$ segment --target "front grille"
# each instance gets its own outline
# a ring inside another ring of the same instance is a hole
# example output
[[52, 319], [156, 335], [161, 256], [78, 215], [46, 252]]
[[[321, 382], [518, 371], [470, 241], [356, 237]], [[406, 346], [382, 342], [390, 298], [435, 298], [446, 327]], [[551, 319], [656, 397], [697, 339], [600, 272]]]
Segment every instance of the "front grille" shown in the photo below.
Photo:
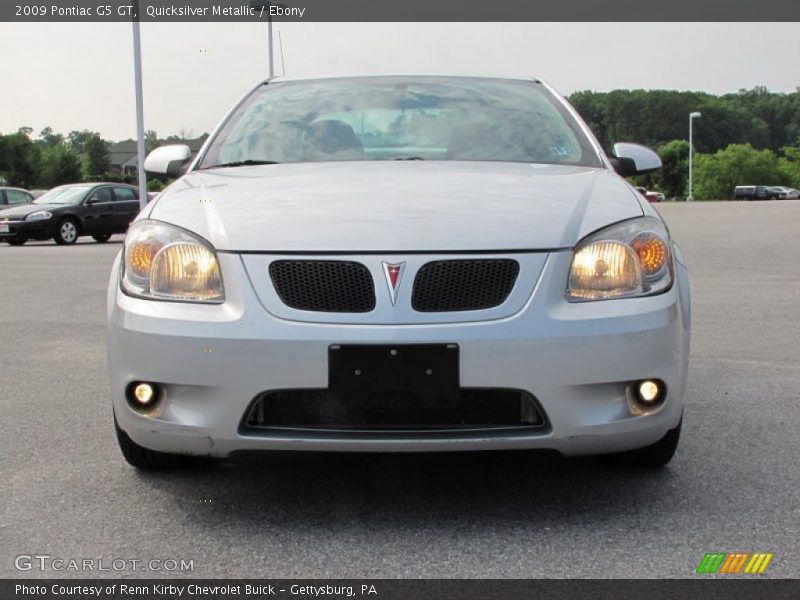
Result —
[[292, 308], [305, 311], [350, 313], [369, 312], [375, 308], [375, 292], [372, 278], [367, 268], [360, 263], [349, 261], [311, 260], [282, 260], [272, 262], [269, 267], [270, 276], [276, 291], [283, 303]]
[[285, 429], [310, 430], [343, 430], [371, 432], [409, 430], [463, 430], [467, 429], [546, 428], [546, 420], [533, 395], [521, 390], [486, 388], [462, 388], [456, 401], [431, 403], [421, 396], [407, 392], [378, 392], [366, 398], [356, 399], [338, 395], [327, 389], [302, 389], [267, 392], [258, 397], [244, 417], [242, 430]]
[[519, 272], [519, 262], [509, 259], [461, 259], [429, 262], [420, 269], [415, 279], [412, 297], [412, 308], [419, 312], [439, 312], [480, 310], [492, 308], [504, 302], [513, 288]]

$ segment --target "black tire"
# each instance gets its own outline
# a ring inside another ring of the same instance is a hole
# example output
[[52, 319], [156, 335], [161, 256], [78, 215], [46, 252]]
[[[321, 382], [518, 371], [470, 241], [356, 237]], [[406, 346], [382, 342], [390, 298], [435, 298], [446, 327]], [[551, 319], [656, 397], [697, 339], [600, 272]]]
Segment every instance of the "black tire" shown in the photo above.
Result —
[[189, 462], [188, 457], [153, 451], [138, 445], [119, 427], [115, 417], [114, 422], [118, 444], [125, 460], [132, 466], [142, 470], [156, 470], [172, 468], [184, 466]]
[[111, 234], [102, 234], [100, 235], [93, 235], [92, 238], [98, 243], [107, 243], [111, 236]]
[[17, 239], [10, 239], [6, 240], [7, 243], [12, 246], [20, 246], [24, 245], [27, 241], [27, 239], [25, 238], [21, 238]]
[[77, 241], [80, 232], [79, 225], [75, 219], [68, 217], [58, 223], [54, 237], [55, 242], [59, 245], [72, 245]]
[[662, 467], [669, 463], [673, 457], [677, 448], [680, 436], [682, 425], [682, 418], [678, 425], [673, 429], [668, 431], [663, 438], [651, 445], [638, 449], [616, 454], [610, 456], [611, 460], [616, 464], [627, 467], [646, 468], [657, 468]]

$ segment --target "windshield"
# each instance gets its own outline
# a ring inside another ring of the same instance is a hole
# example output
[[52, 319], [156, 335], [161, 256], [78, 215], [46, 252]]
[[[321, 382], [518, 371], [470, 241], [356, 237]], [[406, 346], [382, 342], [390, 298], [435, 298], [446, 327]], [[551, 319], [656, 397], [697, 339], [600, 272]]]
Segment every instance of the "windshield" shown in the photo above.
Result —
[[199, 165], [199, 169], [222, 165], [353, 160], [443, 160], [504, 161], [593, 166], [603, 165], [570, 113], [540, 83], [532, 81], [468, 78], [414, 77], [367, 77], [363, 78], [319, 80], [270, 83], [259, 88], [237, 109], [215, 138]]
[[79, 204], [90, 188], [89, 186], [62, 186], [53, 189], [47, 192], [35, 200], [32, 204], [46, 204], [69, 205]]

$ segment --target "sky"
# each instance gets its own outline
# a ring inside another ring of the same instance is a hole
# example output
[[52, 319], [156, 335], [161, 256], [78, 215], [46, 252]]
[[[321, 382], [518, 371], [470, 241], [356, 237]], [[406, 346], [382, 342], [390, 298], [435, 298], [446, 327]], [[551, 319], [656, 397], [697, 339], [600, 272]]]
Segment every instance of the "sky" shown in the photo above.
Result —
[[[623, 88], [697, 90], [720, 94], [763, 84], [774, 91], [793, 92], [800, 84], [800, 23], [291, 23], [275, 25], [276, 73], [281, 75], [281, 61], [277, 49], [277, 32], [281, 31], [287, 76], [366, 74], [441, 74], [536, 75], [564, 94], [587, 89], [601, 91]], [[36, 134], [48, 125], [58, 132], [87, 129], [100, 132], [105, 139], [118, 140], [136, 136], [131, 23], [0, 23], [0, 133], [9, 133], [30, 125]], [[267, 75], [266, 24], [246, 23], [223, 24], [143, 23], [141, 27], [143, 62], [145, 128], [157, 131], [160, 137], [181, 133], [194, 135], [210, 132], [235, 102]]]

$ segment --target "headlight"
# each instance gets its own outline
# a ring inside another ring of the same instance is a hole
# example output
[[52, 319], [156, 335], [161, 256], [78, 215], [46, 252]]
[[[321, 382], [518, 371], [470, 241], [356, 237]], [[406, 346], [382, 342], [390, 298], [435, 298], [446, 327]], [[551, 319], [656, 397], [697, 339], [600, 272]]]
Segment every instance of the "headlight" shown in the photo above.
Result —
[[673, 277], [669, 235], [663, 223], [653, 217], [644, 217], [617, 224], [588, 236], [576, 247], [570, 271], [567, 292], [567, 300], [574, 302], [653, 295], [666, 291], [671, 286]]
[[180, 228], [162, 222], [144, 219], [133, 223], [126, 238], [124, 252], [124, 264], [121, 282], [123, 291], [131, 295], [150, 299], [208, 303], [222, 303], [224, 299], [224, 290], [218, 261], [213, 247], [204, 240]]
[[52, 213], [44, 210], [40, 210], [42, 211], [37, 211], [26, 216], [25, 219], [27, 221], [36, 221], [47, 220], [52, 218]]

